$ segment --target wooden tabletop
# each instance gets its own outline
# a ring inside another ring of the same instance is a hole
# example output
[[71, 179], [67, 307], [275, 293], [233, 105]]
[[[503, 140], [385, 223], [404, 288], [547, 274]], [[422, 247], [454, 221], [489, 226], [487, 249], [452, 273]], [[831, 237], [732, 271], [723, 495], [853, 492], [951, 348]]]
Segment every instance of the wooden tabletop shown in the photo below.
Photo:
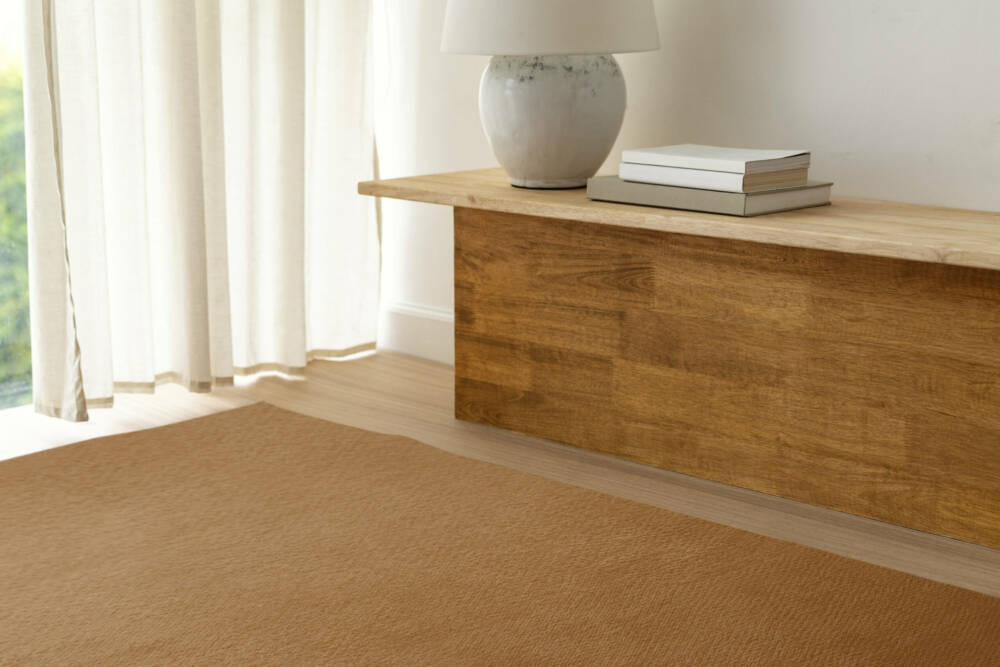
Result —
[[834, 251], [1000, 270], [1000, 213], [865, 200], [834, 198], [832, 205], [747, 218], [595, 201], [586, 198], [585, 189], [563, 190], [531, 190], [511, 187], [502, 169], [487, 169], [363, 182], [357, 188], [361, 194], [455, 206], [697, 235]]

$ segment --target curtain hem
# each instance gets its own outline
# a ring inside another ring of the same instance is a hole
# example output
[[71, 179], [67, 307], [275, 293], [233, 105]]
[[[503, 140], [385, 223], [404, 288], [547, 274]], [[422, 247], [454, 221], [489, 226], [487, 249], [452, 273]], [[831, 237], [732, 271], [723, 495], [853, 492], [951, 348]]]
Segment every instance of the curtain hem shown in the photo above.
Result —
[[[305, 377], [305, 366], [295, 367], [275, 362], [265, 362], [245, 367], [234, 367], [234, 376], [213, 377], [211, 381], [188, 381], [181, 373], [174, 371], [157, 374], [151, 382], [113, 382], [114, 393], [155, 393], [155, 388], [163, 384], [178, 384], [193, 393], [207, 393], [217, 387], [233, 387], [235, 376], [247, 376], [265, 372], [277, 372], [298, 377]], [[370, 342], [339, 350], [329, 349], [312, 349], [306, 355], [307, 363], [317, 359], [337, 359], [376, 349], [376, 342]], [[86, 408], [112, 408], [114, 403], [114, 396], [86, 398]], [[57, 407], [35, 405], [36, 411], [51, 416], [67, 419]], [[72, 419], [76, 421], [85, 421], [85, 419]]]
[[84, 422], [90, 420], [86, 410], [81, 411], [78, 406], [73, 405], [71, 411], [65, 409], [65, 406], [57, 406], [35, 402], [33, 406], [35, 412], [42, 415], [73, 422]]
[[306, 356], [307, 362], [317, 359], [333, 359], [345, 357], [368, 351], [374, 351], [376, 348], [376, 342], [372, 341], [347, 348], [339, 349], [329, 349], [319, 348], [308, 351]]

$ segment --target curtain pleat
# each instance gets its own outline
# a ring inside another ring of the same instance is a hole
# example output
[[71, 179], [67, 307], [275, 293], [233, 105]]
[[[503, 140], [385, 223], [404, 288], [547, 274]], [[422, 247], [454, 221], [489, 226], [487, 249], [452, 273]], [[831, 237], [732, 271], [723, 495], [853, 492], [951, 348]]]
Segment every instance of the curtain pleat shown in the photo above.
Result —
[[24, 86], [25, 131], [26, 149], [26, 183], [29, 255], [29, 297], [31, 305], [31, 328], [33, 391], [35, 408], [40, 413], [75, 421], [87, 420], [87, 415], [72, 290], [70, 286], [69, 258], [64, 212], [59, 121], [58, 77], [53, 55], [57, 47], [51, 0], [25, 1]]
[[107, 240], [107, 301], [109, 305], [110, 345], [103, 345], [111, 354], [111, 373], [100, 374], [105, 383], [98, 392], [88, 390], [91, 401], [110, 398], [114, 383], [141, 383], [156, 372], [152, 324], [154, 303], [151, 289], [149, 228], [147, 221], [145, 115], [143, 88], [143, 62], [140, 5], [131, 3], [98, 2], [95, 7], [95, 20], [100, 108], [98, 113], [103, 174], [104, 224]]
[[221, 13], [218, 0], [205, 0], [197, 3], [197, 35], [202, 174], [204, 185], [204, 214], [208, 293], [209, 346], [212, 382], [226, 384], [233, 375], [233, 361], [226, 202], [226, 174], [224, 128], [224, 109], [222, 91]]
[[57, 126], [60, 133], [66, 234], [72, 291], [86, 397], [107, 397], [112, 393], [110, 327], [105, 226], [104, 177], [100, 122], [100, 107], [94, 2], [89, 0], [64, 4], [56, 2], [53, 8], [55, 43], [53, 48], [59, 101]]
[[36, 409], [71, 419], [86, 419], [86, 406], [110, 405], [114, 391], [150, 391], [159, 382], [177, 382], [197, 392], [230, 382], [234, 374], [273, 370], [300, 372], [310, 358], [373, 347], [377, 317], [378, 239], [372, 204], [356, 194], [356, 181], [372, 177], [372, 146], [367, 61], [369, 9], [367, 0], [28, 0], [25, 69], [32, 339]]
[[232, 0], [223, 3], [222, 61], [226, 118], [227, 193], [230, 211], [244, 223], [230, 228], [229, 247], [232, 274], [233, 354], [236, 368], [247, 369], [264, 360], [278, 360], [288, 367], [301, 369], [305, 364], [303, 196], [304, 162], [304, 109], [305, 103], [303, 34], [305, 30], [303, 2], [296, 0], [260, 0], [254, 3]]

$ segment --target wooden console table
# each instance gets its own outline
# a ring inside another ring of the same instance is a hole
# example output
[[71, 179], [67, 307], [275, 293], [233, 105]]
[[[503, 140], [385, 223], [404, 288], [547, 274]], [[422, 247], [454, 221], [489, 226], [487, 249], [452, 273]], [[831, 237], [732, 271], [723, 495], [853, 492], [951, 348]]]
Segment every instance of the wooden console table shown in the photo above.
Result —
[[1000, 548], [1000, 214], [836, 198], [833, 205], [748, 219], [589, 201], [582, 190], [544, 191], [512, 189], [501, 170], [484, 170], [360, 183], [360, 193], [455, 206], [456, 417], [617, 455], [684, 473]]

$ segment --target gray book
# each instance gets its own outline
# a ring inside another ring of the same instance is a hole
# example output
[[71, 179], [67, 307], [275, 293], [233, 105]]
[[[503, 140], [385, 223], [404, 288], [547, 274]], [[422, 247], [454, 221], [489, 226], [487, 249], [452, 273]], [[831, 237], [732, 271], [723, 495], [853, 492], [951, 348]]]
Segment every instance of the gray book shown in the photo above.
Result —
[[810, 181], [803, 186], [747, 193], [728, 192], [625, 181], [614, 175], [589, 178], [587, 185], [587, 195], [589, 199], [631, 204], [725, 214], [745, 217], [828, 204], [832, 186], [830, 182]]

